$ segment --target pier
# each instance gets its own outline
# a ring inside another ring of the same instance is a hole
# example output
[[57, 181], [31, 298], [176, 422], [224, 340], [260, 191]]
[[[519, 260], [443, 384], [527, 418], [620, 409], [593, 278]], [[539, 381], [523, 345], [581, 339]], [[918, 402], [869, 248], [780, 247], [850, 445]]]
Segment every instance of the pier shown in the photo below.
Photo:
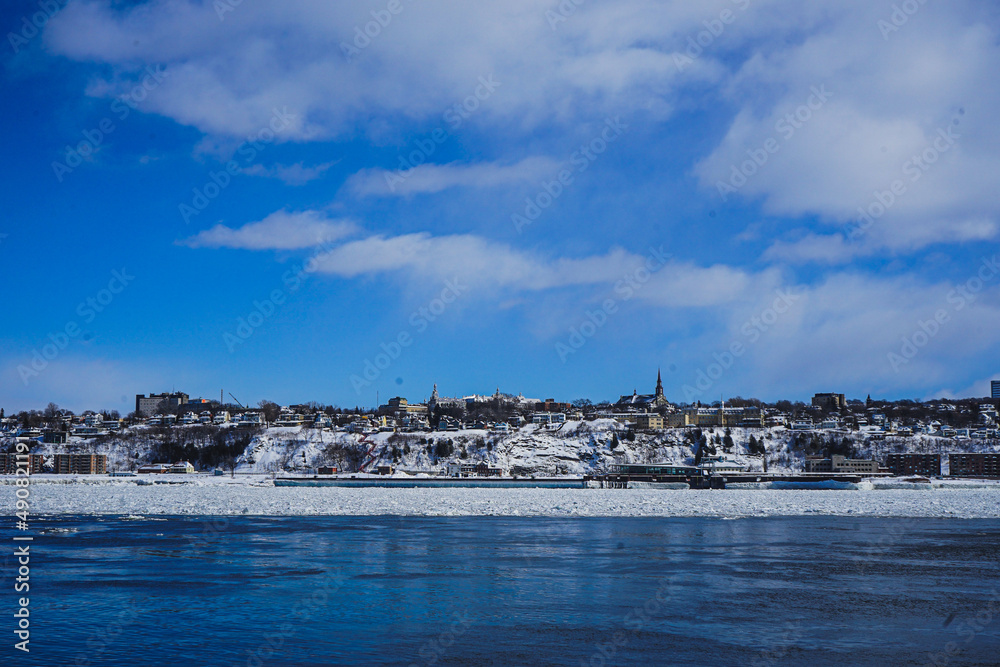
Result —
[[819, 485], [832, 482], [847, 484], [857, 484], [867, 478], [892, 476], [886, 473], [865, 475], [837, 473], [799, 473], [791, 474], [752, 472], [740, 473], [709, 474], [693, 469], [686, 474], [642, 474], [614, 473], [584, 476], [584, 481], [589, 486], [610, 489], [628, 489], [630, 482], [669, 485], [687, 484], [690, 489], [725, 489], [732, 484], [762, 484], [778, 482], [796, 485]]

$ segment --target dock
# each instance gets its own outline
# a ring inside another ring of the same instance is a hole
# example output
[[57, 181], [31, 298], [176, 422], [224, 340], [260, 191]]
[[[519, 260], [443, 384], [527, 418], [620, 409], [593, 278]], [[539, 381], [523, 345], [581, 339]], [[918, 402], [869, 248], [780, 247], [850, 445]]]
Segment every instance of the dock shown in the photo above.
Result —
[[584, 482], [591, 486], [610, 489], [628, 489], [633, 482], [679, 488], [679, 484], [686, 484], [691, 489], [726, 489], [729, 485], [742, 484], [757, 484], [780, 483], [807, 488], [811, 485], [819, 488], [824, 485], [843, 484], [847, 489], [847, 485], [856, 485], [866, 478], [888, 476], [884, 474], [867, 475], [836, 473], [802, 473], [792, 474], [770, 473], [743, 473], [703, 474], [693, 471], [687, 474], [669, 475], [614, 473], [599, 475], [589, 475], [584, 477]]
[[536, 477], [414, 477], [379, 476], [314, 476], [279, 477], [274, 480], [274, 487], [327, 487], [360, 488], [376, 487], [387, 488], [524, 488], [575, 489], [586, 488], [585, 477], [540, 478]]

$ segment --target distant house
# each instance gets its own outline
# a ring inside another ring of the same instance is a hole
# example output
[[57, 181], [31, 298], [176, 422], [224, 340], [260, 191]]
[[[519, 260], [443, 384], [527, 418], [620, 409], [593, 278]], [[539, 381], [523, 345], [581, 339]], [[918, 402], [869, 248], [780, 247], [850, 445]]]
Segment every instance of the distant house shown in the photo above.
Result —
[[184, 461], [179, 461], [170, 466], [168, 472], [174, 474], [189, 474], [195, 472], [195, 468], [190, 462]]
[[284, 427], [298, 427], [303, 425], [306, 423], [306, 419], [304, 415], [300, 413], [294, 413], [290, 411], [282, 411], [278, 418], [275, 422], [275, 426]]
[[812, 399], [812, 405], [827, 411], [837, 411], [846, 407], [845, 394], [829, 393], [816, 393]]
[[662, 416], [656, 413], [644, 413], [636, 416], [636, 428], [642, 430], [659, 430], [664, 428], [664, 420]]
[[48, 431], [42, 433], [42, 442], [48, 444], [66, 444], [69, 434], [65, 431]]
[[161, 463], [154, 463], [148, 464], [139, 467], [137, 471], [140, 474], [160, 474], [167, 473], [171, 467], [169, 464]]
[[535, 410], [545, 412], [567, 412], [571, 410], [573, 406], [569, 403], [561, 402], [556, 402], [554, 398], [548, 398], [543, 401], [540, 401], [535, 404]]
[[456, 431], [460, 430], [460, 424], [458, 420], [447, 416], [442, 416], [438, 424], [437, 431]]
[[238, 416], [237, 420], [238, 426], [256, 426], [263, 425], [263, 415], [258, 412], [246, 412]]
[[564, 413], [554, 412], [537, 412], [532, 415], [532, 423], [545, 426], [551, 428], [557, 428], [566, 422], [566, 418]]
[[188, 403], [189, 396], [182, 392], [174, 392], [176, 393], [150, 394], [148, 397], [144, 395], [136, 395], [136, 400], [135, 411], [139, 414], [146, 416], [154, 415], [162, 403], [166, 403], [170, 407], [178, 407], [184, 404]]

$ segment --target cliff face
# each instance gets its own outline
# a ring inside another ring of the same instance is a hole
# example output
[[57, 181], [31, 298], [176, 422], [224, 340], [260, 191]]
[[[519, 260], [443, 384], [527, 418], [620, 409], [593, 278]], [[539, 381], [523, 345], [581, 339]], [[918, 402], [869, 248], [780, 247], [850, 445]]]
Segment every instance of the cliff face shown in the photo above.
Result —
[[761, 469], [762, 457], [750, 454], [752, 438], [765, 446], [770, 471], [801, 470], [806, 455], [832, 452], [884, 461], [887, 454], [897, 452], [931, 453], [1000, 451], [998, 441], [963, 441], [925, 436], [871, 440], [853, 434], [813, 432], [795, 433], [782, 429], [732, 429], [728, 432], [724, 429], [671, 429], [654, 433], [628, 433], [610, 419], [590, 422], [568, 422], [556, 431], [529, 425], [504, 436], [480, 430], [425, 433], [379, 433], [367, 437], [303, 427], [247, 430], [229, 427], [180, 427], [168, 429], [134, 428], [120, 435], [90, 440], [72, 438], [68, 445], [36, 445], [31, 451], [48, 455], [70, 451], [107, 454], [109, 470], [131, 470], [144, 463], [189, 460], [199, 469], [228, 468], [233, 464], [239, 472], [276, 472], [311, 469], [329, 464], [350, 473], [368, 461], [368, 470], [378, 465], [391, 465], [401, 470], [437, 473], [450, 461], [484, 462], [516, 475], [578, 475], [601, 472], [615, 462], [665, 462], [692, 464], [701, 441], [705, 453], [725, 454], [754, 470]]

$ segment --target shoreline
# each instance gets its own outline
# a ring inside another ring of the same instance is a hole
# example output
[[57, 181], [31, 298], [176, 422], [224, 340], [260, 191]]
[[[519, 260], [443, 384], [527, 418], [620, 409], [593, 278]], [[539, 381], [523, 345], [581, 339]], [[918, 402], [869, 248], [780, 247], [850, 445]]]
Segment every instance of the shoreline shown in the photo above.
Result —
[[[81, 515], [140, 516], [499, 516], [592, 517], [709, 517], [732, 518], [779, 516], [859, 516], [870, 517], [1000, 519], [1000, 487], [964, 488], [841, 490], [691, 490], [601, 489], [363, 488], [321, 487], [287, 488], [247, 484], [215, 485], [184, 484], [147, 486], [106, 484], [41, 484], [32, 486], [31, 513], [35, 516]], [[0, 486], [0, 500], [12, 505], [16, 486]]]

